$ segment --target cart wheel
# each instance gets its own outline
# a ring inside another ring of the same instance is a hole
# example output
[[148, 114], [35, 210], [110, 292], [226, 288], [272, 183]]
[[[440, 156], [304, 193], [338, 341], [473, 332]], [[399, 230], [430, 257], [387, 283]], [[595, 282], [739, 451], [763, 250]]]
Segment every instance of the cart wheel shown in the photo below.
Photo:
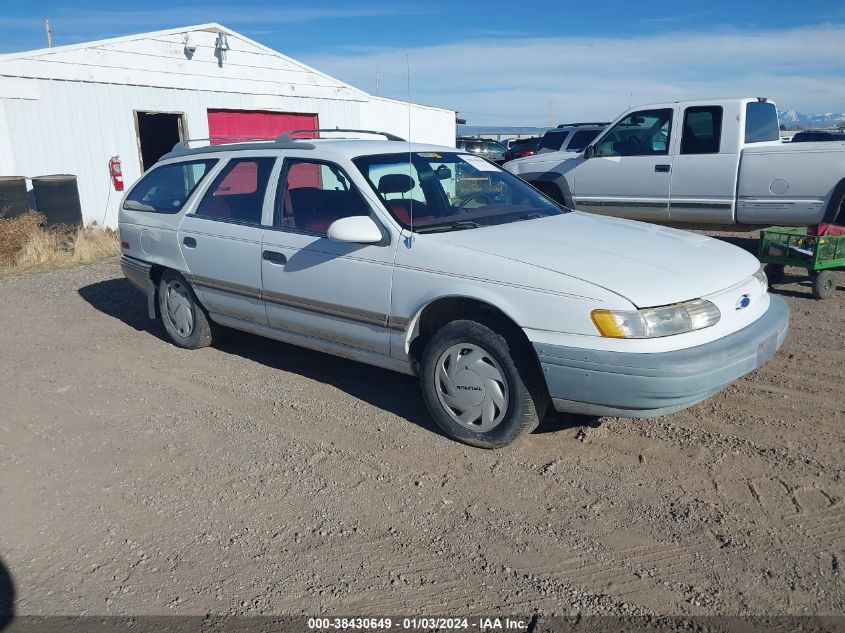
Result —
[[778, 284], [783, 282], [785, 276], [784, 269], [785, 269], [784, 265], [769, 263], [765, 265], [764, 271], [768, 280], [770, 288], [773, 284]]
[[814, 273], [811, 273], [812, 285], [812, 293], [814, 298], [819, 299], [826, 299], [831, 297], [836, 289], [836, 285], [833, 271], [829, 270], [825, 270]]

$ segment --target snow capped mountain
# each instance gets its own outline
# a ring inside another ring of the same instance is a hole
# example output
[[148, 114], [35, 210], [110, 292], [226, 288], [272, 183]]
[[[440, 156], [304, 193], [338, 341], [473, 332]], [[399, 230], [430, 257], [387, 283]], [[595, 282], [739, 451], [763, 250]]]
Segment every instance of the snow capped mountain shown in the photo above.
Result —
[[792, 110], [778, 112], [780, 122], [787, 127], [791, 127], [800, 126], [807, 129], [812, 128], [824, 128], [835, 127], [845, 120], [845, 112], [839, 113], [811, 114], [805, 114]]

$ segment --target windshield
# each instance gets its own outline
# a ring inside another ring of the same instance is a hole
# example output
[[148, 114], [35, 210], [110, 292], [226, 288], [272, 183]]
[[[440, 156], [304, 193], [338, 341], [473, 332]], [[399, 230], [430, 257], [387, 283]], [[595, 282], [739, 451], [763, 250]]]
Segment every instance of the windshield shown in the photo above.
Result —
[[371, 155], [357, 158], [353, 161], [391, 214], [403, 226], [419, 233], [474, 228], [561, 214], [565, 210], [516, 177], [482, 158], [464, 153], [417, 152], [411, 153]]

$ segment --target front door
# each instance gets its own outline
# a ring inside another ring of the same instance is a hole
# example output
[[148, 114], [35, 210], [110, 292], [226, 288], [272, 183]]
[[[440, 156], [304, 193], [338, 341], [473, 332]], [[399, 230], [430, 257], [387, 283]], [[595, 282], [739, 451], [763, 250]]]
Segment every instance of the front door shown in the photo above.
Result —
[[296, 158], [286, 158], [276, 193], [273, 227], [264, 232], [262, 251], [263, 294], [269, 326], [282, 330], [342, 344], [355, 349], [389, 355], [390, 335], [387, 325], [395, 244], [360, 245], [333, 241], [327, 238], [328, 227], [335, 219], [357, 215], [371, 215], [371, 209], [343, 169], [330, 162]]
[[266, 190], [275, 161], [272, 157], [244, 158], [231, 159], [218, 174], [193, 212], [186, 215], [181, 224], [178, 239], [193, 283], [204, 306], [213, 314], [265, 325], [266, 316], [261, 296], [261, 244], [263, 229], [261, 225]]
[[606, 215], [647, 220], [668, 220], [672, 159], [670, 151], [673, 109], [656, 109], [635, 112], [625, 117], [602, 135], [591, 150], [593, 154], [574, 169], [573, 199], [576, 209]]

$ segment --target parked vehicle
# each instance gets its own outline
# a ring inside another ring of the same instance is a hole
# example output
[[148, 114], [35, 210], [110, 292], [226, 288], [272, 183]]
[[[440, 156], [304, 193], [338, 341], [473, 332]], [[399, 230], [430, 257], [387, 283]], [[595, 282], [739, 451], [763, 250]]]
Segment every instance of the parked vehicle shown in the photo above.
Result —
[[504, 161], [513, 160], [517, 158], [534, 155], [539, 147], [540, 137], [529, 137], [531, 138], [517, 139], [511, 142], [509, 147], [504, 156]]
[[810, 130], [798, 132], [792, 137], [791, 142], [815, 142], [838, 141], [845, 141], [845, 131], [841, 130], [836, 131], [832, 130]]
[[676, 102], [637, 107], [625, 112], [583, 152], [539, 154], [507, 163], [506, 168], [567, 206], [594, 213], [659, 222], [750, 226], [789, 225], [802, 226], [845, 219], [845, 143], [781, 143], [775, 104], [766, 99], [746, 99]]
[[608, 123], [596, 122], [598, 123], [582, 123], [562, 124], [546, 132], [541, 139], [537, 153], [544, 153], [560, 151], [575, 152], [583, 150], [588, 145], [607, 127]]
[[488, 139], [466, 138], [460, 137], [456, 139], [456, 148], [479, 155], [498, 164], [502, 164], [507, 150], [500, 142]]
[[514, 176], [478, 156], [448, 148], [389, 140], [295, 139], [292, 133], [271, 142], [175, 148], [126, 192], [119, 217], [123, 272], [146, 295], [149, 317], [160, 318], [171, 341], [192, 350], [211, 344], [226, 326], [419, 377], [424, 400], [433, 419], [451, 438], [486, 448], [502, 447], [535, 428], [550, 404], [559, 411], [638, 417], [661, 415], [699, 402], [768, 360], [782, 344], [788, 327], [788, 310], [782, 298], [768, 295], [766, 279], [753, 255], [719, 240], [666, 228], [567, 211]]

